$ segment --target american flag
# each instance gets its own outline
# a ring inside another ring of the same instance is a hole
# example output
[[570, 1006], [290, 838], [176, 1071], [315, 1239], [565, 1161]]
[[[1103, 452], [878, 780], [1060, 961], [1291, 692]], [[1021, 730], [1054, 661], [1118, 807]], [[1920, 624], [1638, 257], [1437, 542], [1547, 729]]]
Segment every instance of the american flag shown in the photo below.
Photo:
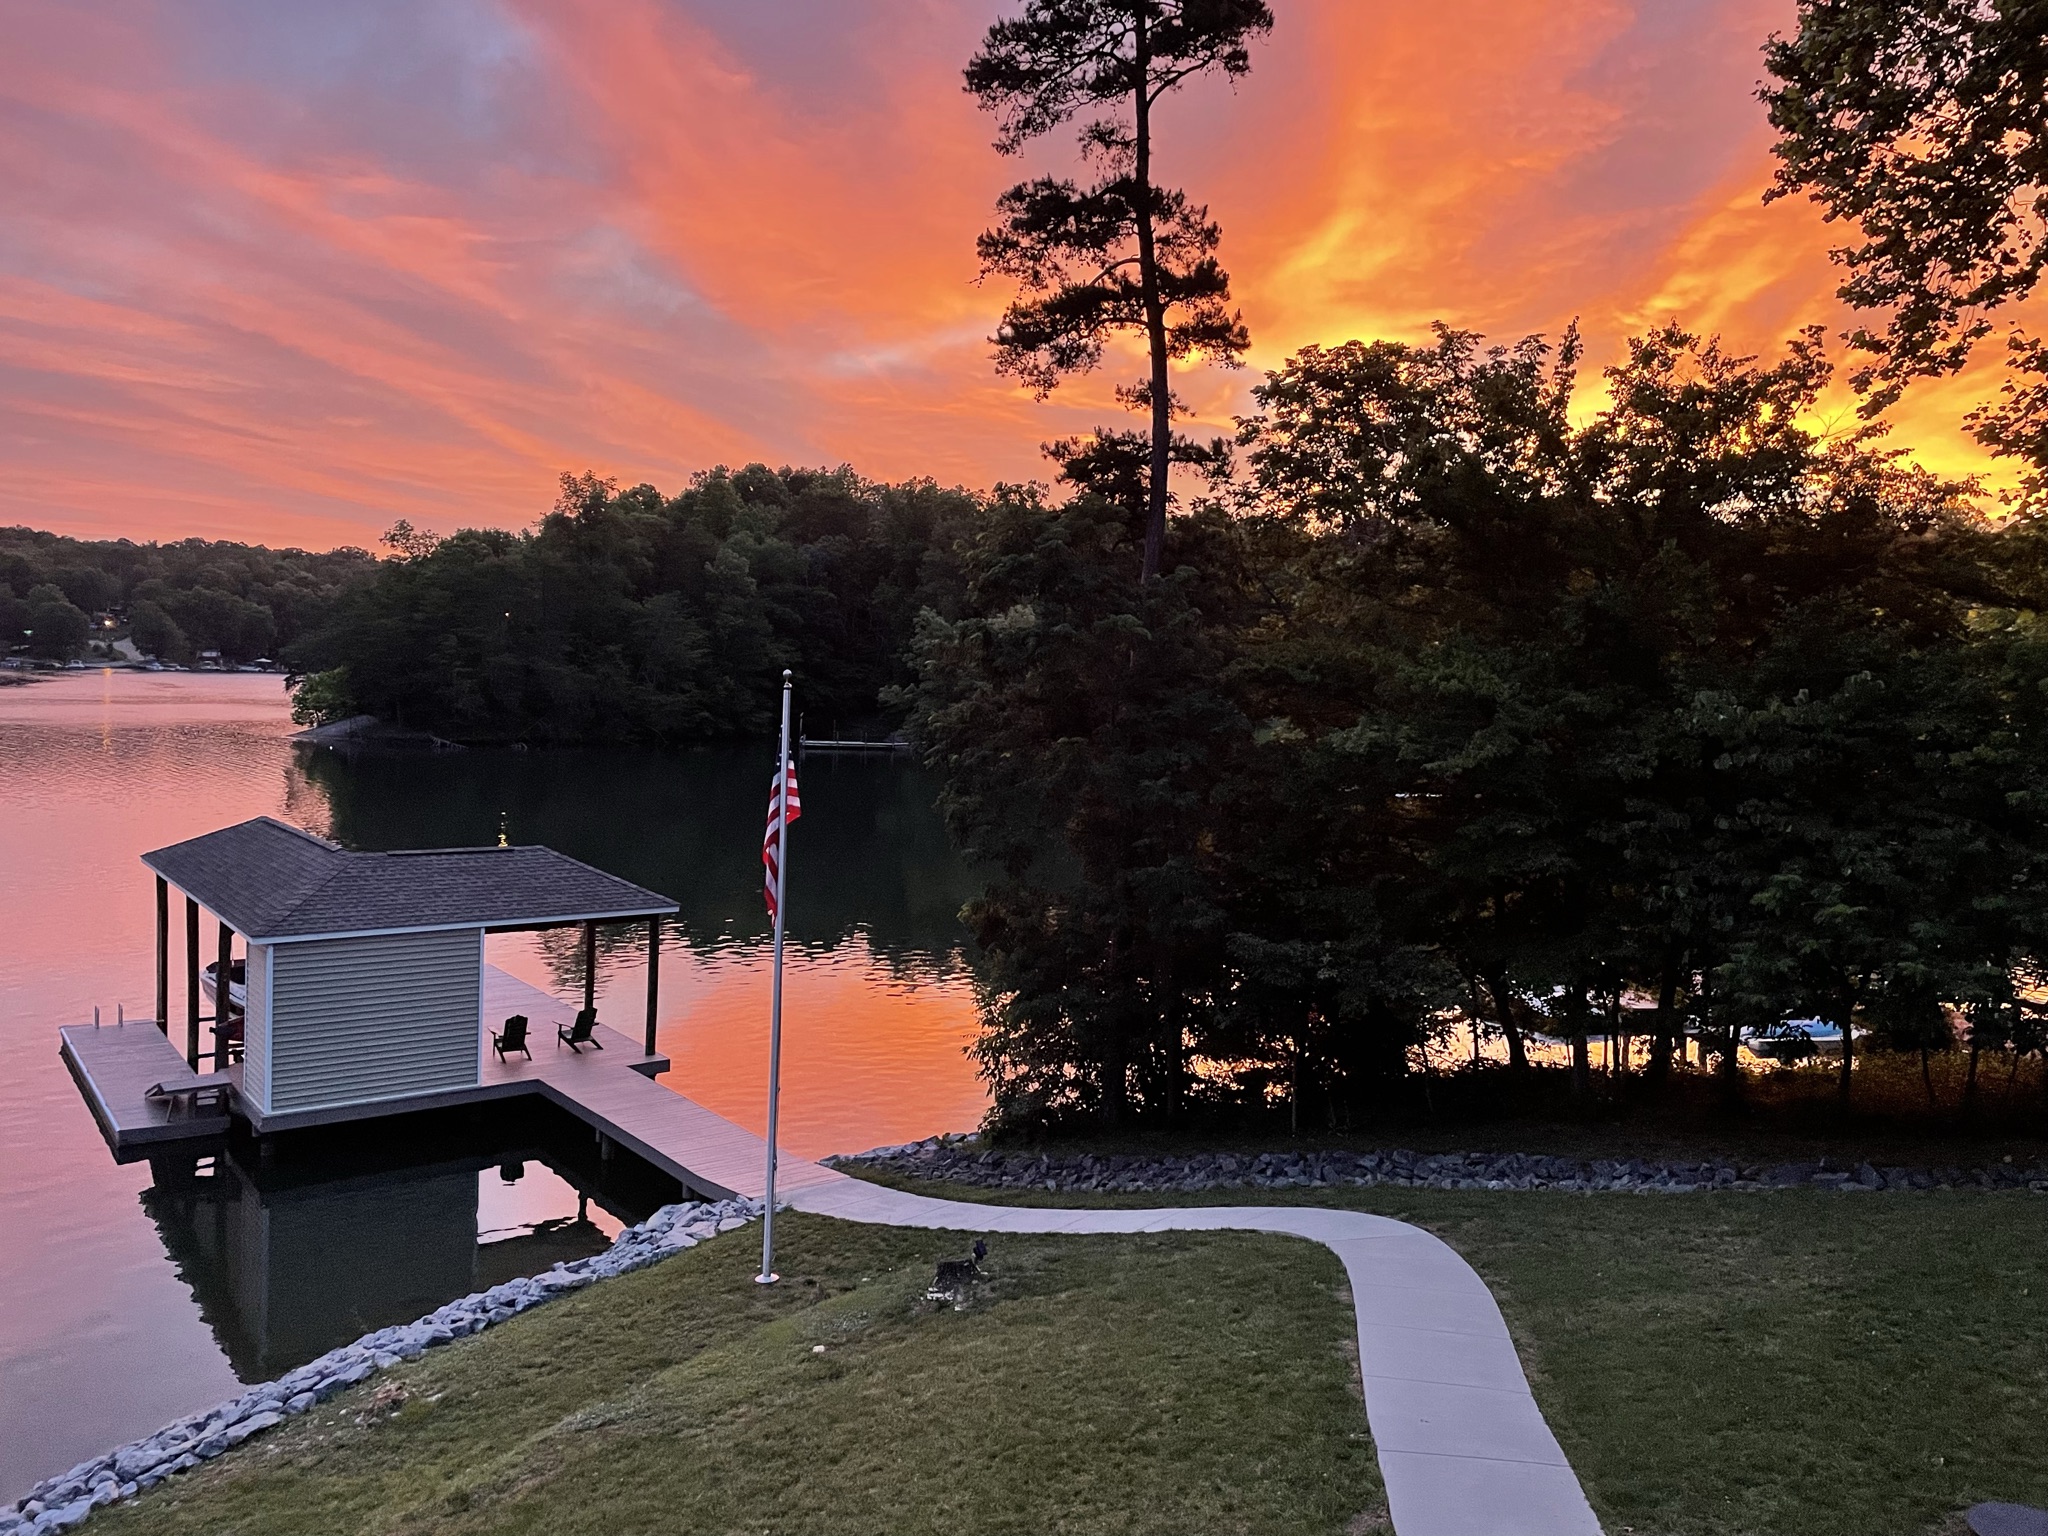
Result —
[[771, 791], [762, 851], [762, 861], [765, 867], [764, 895], [771, 920], [777, 915], [778, 895], [778, 876], [783, 836], [782, 803], [784, 790], [787, 798], [787, 821], [792, 823], [801, 816], [800, 798], [794, 761], [786, 762], [782, 783], [778, 784], [771, 774]]

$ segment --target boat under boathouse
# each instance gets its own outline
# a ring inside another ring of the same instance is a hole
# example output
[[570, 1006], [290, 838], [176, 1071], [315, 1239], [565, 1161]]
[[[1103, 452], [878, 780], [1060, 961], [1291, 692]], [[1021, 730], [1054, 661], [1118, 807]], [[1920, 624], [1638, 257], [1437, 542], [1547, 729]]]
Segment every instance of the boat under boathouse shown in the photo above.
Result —
[[[261, 817], [142, 855], [156, 877], [157, 1040], [151, 1054], [115, 1047], [140, 1025], [109, 1031], [66, 1030], [66, 1055], [112, 1142], [188, 1139], [203, 1121], [235, 1113], [259, 1133], [465, 1102], [485, 1088], [494, 989], [513, 1004], [544, 996], [485, 966], [483, 941], [488, 933], [580, 926], [584, 937], [584, 1006], [593, 1010], [598, 924], [644, 923], [650, 955], [644, 1057], [607, 1029], [617, 1058], [646, 1072], [667, 1066], [654, 1051], [660, 920], [678, 909], [670, 899], [543, 846], [355, 853], [276, 819]], [[184, 897], [184, 1059], [171, 1046], [171, 891]], [[214, 967], [200, 969], [201, 909], [217, 923]], [[114, 1085], [124, 1063], [153, 1082]], [[108, 1117], [115, 1101], [131, 1112], [137, 1091], [154, 1108]], [[202, 980], [213, 995], [211, 1012], [201, 1013]], [[212, 1045], [202, 1049], [201, 1023], [211, 1024]], [[545, 1044], [558, 1044], [550, 1021]]]

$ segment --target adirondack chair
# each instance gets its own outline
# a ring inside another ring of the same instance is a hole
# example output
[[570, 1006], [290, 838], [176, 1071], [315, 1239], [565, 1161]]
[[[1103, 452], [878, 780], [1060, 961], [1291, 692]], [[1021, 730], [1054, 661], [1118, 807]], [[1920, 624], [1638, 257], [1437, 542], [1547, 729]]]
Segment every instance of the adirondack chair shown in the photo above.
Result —
[[569, 1027], [558, 1027], [558, 1040], [579, 1054], [582, 1046], [587, 1044], [600, 1051], [604, 1048], [602, 1042], [595, 1038], [596, 1012], [595, 1008], [585, 1008], [578, 1011], [574, 1021]]
[[503, 1029], [492, 1033], [493, 1045], [501, 1061], [511, 1052], [516, 1051], [522, 1053], [531, 1061], [531, 1054], [527, 1039], [529, 1021], [526, 1016], [516, 1014], [506, 1018]]

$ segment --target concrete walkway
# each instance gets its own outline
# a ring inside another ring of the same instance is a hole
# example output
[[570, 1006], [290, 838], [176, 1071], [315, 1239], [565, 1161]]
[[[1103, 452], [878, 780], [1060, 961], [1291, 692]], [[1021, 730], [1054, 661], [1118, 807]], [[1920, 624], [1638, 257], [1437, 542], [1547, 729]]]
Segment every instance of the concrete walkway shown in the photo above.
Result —
[[[802, 1163], [802, 1175], [781, 1205], [845, 1220], [969, 1232], [1106, 1234], [1185, 1230], [1240, 1230], [1288, 1235], [1324, 1244], [1345, 1264], [1355, 1302], [1366, 1408], [1397, 1536], [1599, 1536], [1599, 1524], [1531, 1394], [1500, 1312], [1484, 1282], [1449, 1245], [1413, 1225], [1365, 1213], [1313, 1207], [1192, 1207], [1144, 1210], [1098, 1210], [1005, 1206], [930, 1198], [881, 1187]], [[797, 1171], [792, 1160], [778, 1160], [779, 1180]]]
[[[849, 1221], [969, 1232], [1111, 1234], [1174, 1230], [1244, 1230], [1304, 1238], [1330, 1248], [1346, 1267], [1355, 1302], [1366, 1408], [1397, 1536], [1598, 1536], [1599, 1526], [1572, 1471], [1534, 1401], [1496, 1304], [1483, 1281], [1448, 1244], [1409, 1224], [1361, 1212], [1304, 1206], [1092, 1210], [1009, 1206], [929, 1198], [868, 1183], [810, 1161], [786, 1156], [778, 1159], [778, 1204]], [[534, 1057], [498, 1062], [488, 1051], [479, 1097], [536, 1091], [704, 1194], [760, 1200], [766, 1187], [763, 1139], [644, 1074], [667, 1063], [639, 1055], [639, 1044], [606, 1032], [606, 1050], [579, 1054], [556, 1047], [554, 1026], [574, 1014], [569, 1005], [493, 969], [486, 979], [486, 1018], [524, 1011], [534, 1020]]]

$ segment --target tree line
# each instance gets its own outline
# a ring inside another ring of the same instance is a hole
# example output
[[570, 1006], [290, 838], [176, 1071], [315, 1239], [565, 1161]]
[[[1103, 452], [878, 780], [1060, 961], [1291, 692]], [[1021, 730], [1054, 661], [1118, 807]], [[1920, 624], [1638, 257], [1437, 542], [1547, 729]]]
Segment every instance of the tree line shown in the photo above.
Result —
[[335, 597], [348, 583], [368, 577], [377, 564], [364, 549], [342, 548], [322, 553], [195, 539], [166, 543], [82, 540], [22, 527], [0, 529], [0, 654], [19, 646], [35, 658], [62, 661], [82, 655], [91, 641], [106, 636], [109, 621], [142, 652], [185, 665], [207, 649], [237, 663], [273, 658], [325, 619]]
[[[1450, 1019], [1491, 1019], [1518, 1067], [1532, 1025], [1571, 1040], [1574, 1089], [1586, 1088], [1589, 1034], [1618, 1031], [1625, 997], [1654, 997], [1648, 1074], [1661, 1078], [1689, 1033], [1715, 1043], [1732, 1078], [1744, 1029], [1818, 1016], [1839, 1028], [1846, 1098], [1858, 1034], [1925, 1052], [1954, 1042], [2042, 1049], [2042, 531], [2048, 464], [2048, 347], [2012, 329], [2008, 383], [1969, 422], [1989, 450], [2025, 466], [2005, 520], [1987, 517], [1976, 485], [1940, 481], [1885, 448], [1876, 425], [1825, 438], [1808, 425], [1834, 370], [1816, 329], [1764, 364], [1672, 326], [1637, 339], [1605, 380], [1612, 404], [1575, 427], [1576, 336], [1500, 347], [1440, 326], [1432, 343], [1311, 347], [1265, 378], [1234, 445], [1177, 439], [1168, 364], [1200, 358], [1235, 367], [1247, 346], [1208, 210], [1155, 180], [1152, 108], [1201, 75], [1242, 76], [1274, 17], [1253, 0], [1025, 0], [966, 65], [965, 86], [997, 120], [1000, 153], [1073, 122], [1091, 184], [1041, 177], [1006, 192], [979, 247], [985, 274], [1017, 281], [993, 358], [1041, 394], [1101, 363], [1111, 333], [1140, 334], [1150, 371], [1119, 398], [1152, 416], [1149, 435], [1106, 429], [1051, 449], [1077, 496], [1000, 493], [964, 557], [960, 617], [924, 620], [909, 701], [959, 834], [1002, 873], [970, 913], [990, 969], [982, 1057], [1003, 1121], [1175, 1117], [1204, 1102], [1287, 1103], [1342, 1123], [1377, 1106]], [[1918, 378], [1954, 372], [2048, 268], [2048, 35], [2035, 4], [1801, 0], [1793, 33], [1766, 42], [1780, 196], [1807, 194], [1860, 237], [1838, 248], [1844, 301], [1881, 321], [1849, 332], [1866, 422]], [[1174, 464], [1204, 472], [1208, 489], [1168, 526]]]
[[765, 732], [773, 727], [782, 668], [800, 668], [812, 725], [874, 728], [882, 689], [908, 680], [908, 641], [920, 610], [947, 609], [956, 536], [979, 512], [976, 498], [926, 482], [884, 485], [839, 472], [752, 467], [706, 472], [672, 497], [644, 484], [623, 489], [593, 473], [564, 477], [556, 507], [528, 530], [467, 529], [443, 539], [398, 524], [386, 538], [393, 555], [339, 593], [325, 620], [289, 648], [303, 719], [362, 712], [465, 742], [672, 744]]

